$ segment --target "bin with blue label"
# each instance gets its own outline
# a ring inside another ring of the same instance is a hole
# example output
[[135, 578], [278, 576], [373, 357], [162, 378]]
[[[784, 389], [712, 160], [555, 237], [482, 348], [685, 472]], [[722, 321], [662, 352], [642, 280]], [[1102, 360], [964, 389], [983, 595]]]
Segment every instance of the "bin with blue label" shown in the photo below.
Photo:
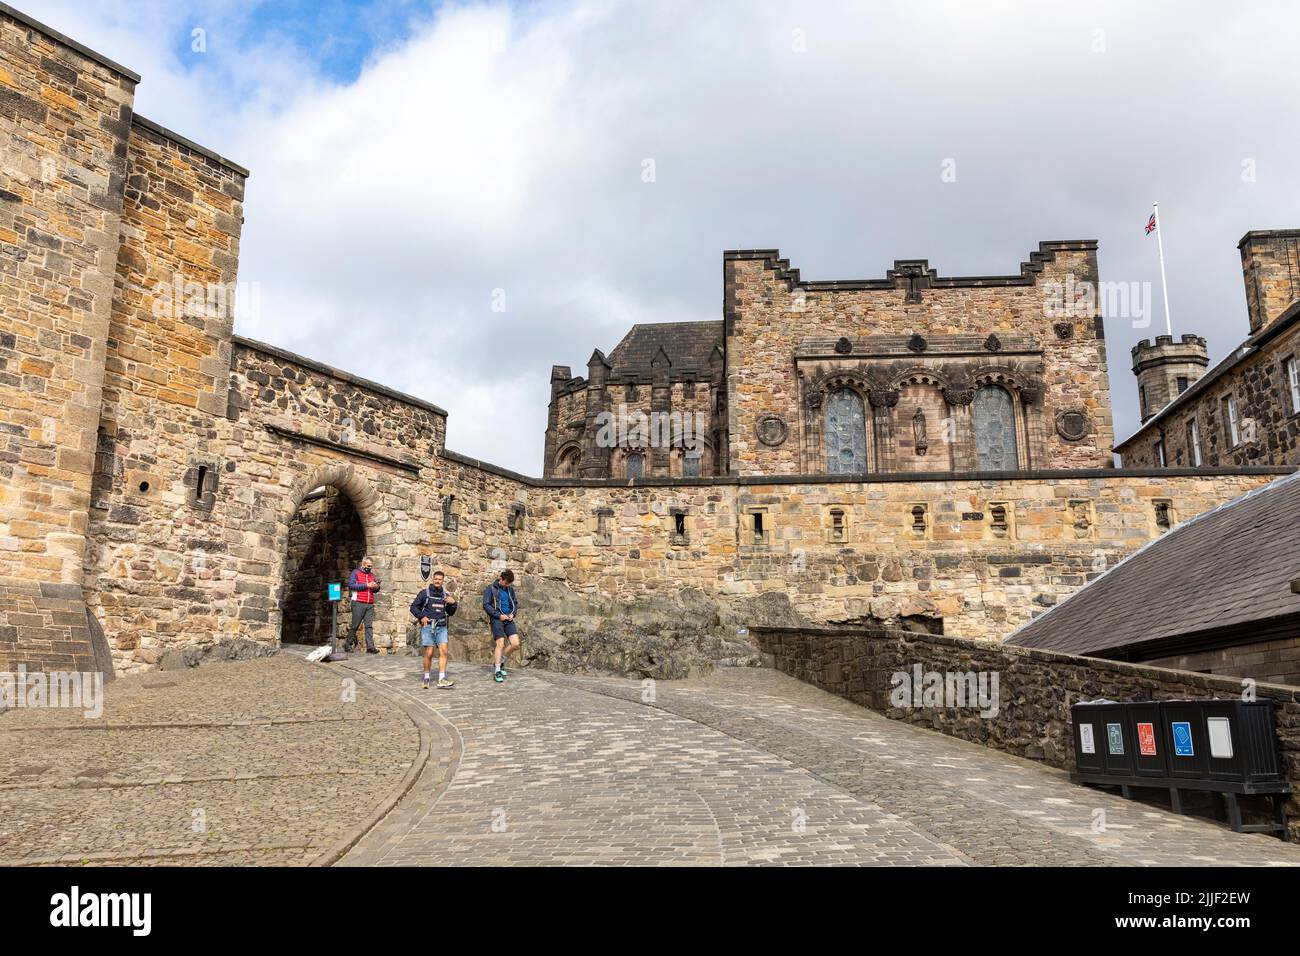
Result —
[[1204, 715], [1205, 701], [1188, 700], [1160, 701], [1162, 733], [1168, 752], [1169, 776], [1174, 779], [1209, 779], [1208, 753]]
[[[1077, 703], [1071, 708], [1077, 768], [1070, 778], [1076, 782], [1102, 786], [1118, 786], [1126, 798], [1135, 790], [1150, 788], [1168, 789], [1171, 809], [1183, 813], [1188, 794], [1208, 794], [1235, 831], [1287, 834], [1286, 798], [1292, 790], [1280, 760], [1272, 700], [1211, 699], [1132, 702], [1098, 701]], [[1264, 795], [1272, 798], [1271, 820], [1246, 822], [1240, 797]]]

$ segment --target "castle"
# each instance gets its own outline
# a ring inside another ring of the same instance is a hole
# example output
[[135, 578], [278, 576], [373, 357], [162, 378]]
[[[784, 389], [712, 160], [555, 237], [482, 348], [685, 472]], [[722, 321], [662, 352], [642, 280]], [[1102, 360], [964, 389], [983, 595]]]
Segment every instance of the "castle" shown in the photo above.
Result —
[[[1047, 242], [1013, 275], [942, 278], [923, 261], [898, 261], [883, 279], [805, 282], [774, 250], [725, 253], [723, 320], [689, 327], [638, 326], [608, 358], [596, 351], [583, 380], [554, 370], [544, 477], [528, 478], [446, 449], [446, 413], [434, 404], [236, 334], [221, 292], [236, 283], [247, 169], [133, 112], [136, 73], [0, 3], [0, 133], [6, 165], [0, 191], [0, 385], [5, 410], [0, 458], [0, 669], [141, 670], [171, 650], [230, 640], [274, 645], [287, 638], [321, 640], [325, 584], [366, 551], [386, 585], [375, 623], [382, 646], [405, 641], [408, 599], [422, 584], [422, 558], [471, 586], [508, 561], [535, 590], [542, 584], [579, 604], [660, 606], [691, 590], [696, 614], [757, 623], [775, 612], [818, 621], [903, 622], [975, 638], [998, 639], [1172, 525], [1292, 470], [1294, 455], [1267, 465], [1225, 457], [1216, 465], [1112, 468], [1112, 429], [1101, 315], [1069, 292], [1097, 279], [1095, 242]], [[601, 416], [622, 406], [678, 422], [666, 441], [646, 442], [640, 430], [602, 441]]]

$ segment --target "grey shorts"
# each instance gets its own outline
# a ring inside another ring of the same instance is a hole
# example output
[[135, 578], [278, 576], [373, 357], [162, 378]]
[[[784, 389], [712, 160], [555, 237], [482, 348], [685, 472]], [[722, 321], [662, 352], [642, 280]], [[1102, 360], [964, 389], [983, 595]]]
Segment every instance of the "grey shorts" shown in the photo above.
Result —
[[518, 632], [514, 621], [502, 621], [494, 618], [490, 620], [493, 640], [502, 639], [517, 635]]

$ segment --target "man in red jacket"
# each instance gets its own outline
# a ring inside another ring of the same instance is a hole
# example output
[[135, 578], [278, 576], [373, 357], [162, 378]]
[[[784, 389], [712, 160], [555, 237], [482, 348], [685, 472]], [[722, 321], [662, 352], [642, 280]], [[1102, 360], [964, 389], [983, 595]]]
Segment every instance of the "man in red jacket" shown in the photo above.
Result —
[[376, 596], [381, 587], [380, 581], [373, 571], [373, 564], [370, 557], [366, 556], [362, 560], [360, 566], [351, 573], [348, 583], [351, 601], [351, 625], [346, 636], [345, 651], [352, 652], [356, 645], [356, 632], [359, 625], [363, 625], [367, 652], [373, 654], [378, 653], [373, 641], [373, 625]]

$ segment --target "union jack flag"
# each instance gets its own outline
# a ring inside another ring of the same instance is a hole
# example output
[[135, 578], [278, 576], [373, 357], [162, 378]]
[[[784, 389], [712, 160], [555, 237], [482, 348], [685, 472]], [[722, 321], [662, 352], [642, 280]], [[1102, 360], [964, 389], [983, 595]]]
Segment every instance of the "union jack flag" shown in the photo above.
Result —
[[1150, 235], [1157, 227], [1156, 215], [1153, 211], [1148, 221], [1145, 230], [1145, 234]]

